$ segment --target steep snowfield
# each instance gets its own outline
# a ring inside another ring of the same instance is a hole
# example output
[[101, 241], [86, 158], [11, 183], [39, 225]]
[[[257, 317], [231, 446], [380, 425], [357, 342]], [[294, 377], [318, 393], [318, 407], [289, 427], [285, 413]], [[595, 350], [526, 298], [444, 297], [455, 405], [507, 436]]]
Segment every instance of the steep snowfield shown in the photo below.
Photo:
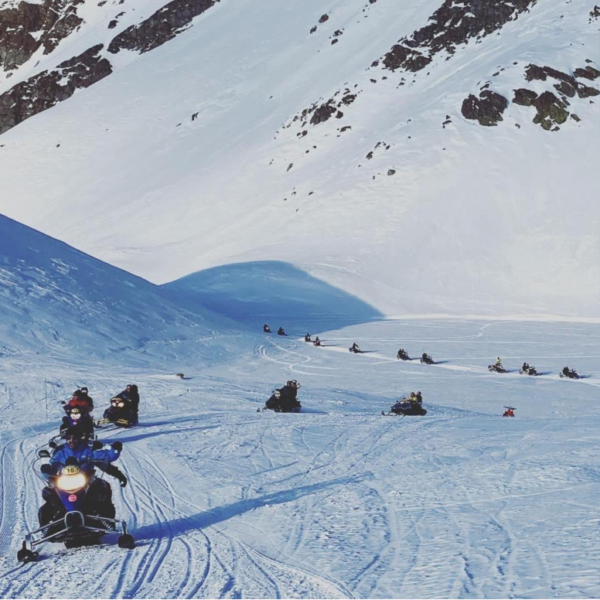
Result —
[[175, 358], [174, 372], [187, 364], [212, 363], [229, 358], [228, 346], [240, 346], [239, 326], [202, 308], [183, 303], [176, 297], [146, 281], [102, 262], [12, 220], [0, 215], [0, 350], [3, 355], [15, 354], [15, 360], [23, 360], [22, 351], [40, 355], [62, 356], [71, 360], [88, 361], [92, 364], [121, 363], [125, 359], [129, 365], [142, 365], [160, 358], [166, 366]]
[[[192, 27], [164, 45], [141, 56], [127, 50], [110, 56], [115, 72], [101, 82], [5, 133], [0, 140], [1, 210], [8, 215], [155, 282], [164, 282], [210, 267], [245, 261], [284, 260], [388, 314], [557, 315], [600, 318], [600, 217], [595, 170], [600, 143], [599, 103], [595, 97], [569, 99], [569, 108], [581, 121], [570, 118], [556, 131], [546, 131], [532, 122], [535, 109], [510, 103], [497, 127], [484, 127], [461, 116], [462, 101], [486, 85], [512, 102], [513, 89], [553, 90], [553, 80], [526, 82], [526, 65], [548, 66], [569, 74], [588, 65], [598, 67], [598, 20], [590, 17], [593, 1], [540, 1], [489, 36], [458, 46], [452, 58], [442, 51], [419, 73], [369, 68], [400, 39], [425, 26], [441, 1], [406, 2], [351, 0], [230, 1], [224, 0], [196, 19]], [[160, 3], [133, 3], [113, 33], [104, 28], [116, 7], [86, 2], [88, 23], [35, 66], [33, 59], [3, 83], [5, 87], [94, 44], [108, 42], [113, 34], [151, 13]], [[303, 127], [293, 118], [316, 102], [324, 102], [346, 89], [358, 96], [339, 119]]]
[[[103, 367], [74, 363], [66, 366], [43, 356], [28, 362], [3, 357], [0, 363], [1, 458], [0, 551], [0, 595], [4, 598], [157, 598], [323, 597], [332, 598], [498, 598], [599, 597], [600, 524], [597, 511], [600, 408], [598, 401], [600, 330], [592, 325], [431, 320], [378, 322], [320, 334], [328, 347], [318, 349], [296, 339], [265, 335], [255, 343], [254, 353], [224, 365], [190, 370], [187, 380], [177, 380], [156, 362], [154, 368]], [[119, 463], [130, 480], [126, 489], [113, 485], [118, 515], [127, 520], [138, 544], [133, 551], [119, 550], [112, 535], [96, 548], [67, 550], [57, 545], [44, 545], [39, 562], [16, 568], [15, 556], [28, 527], [35, 527], [42, 483], [35, 477], [34, 452], [55, 433], [60, 417], [59, 403], [77, 385], [88, 384], [100, 412], [109, 397], [131, 380], [139, 384], [142, 395], [140, 427], [100, 434], [103, 441], [123, 440], [125, 447]], [[256, 412], [274, 388], [293, 376], [300, 381], [304, 414], [288, 415]], [[421, 418], [380, 417], [401, 394], [421, 389], [428, 415]], [[441, 364], [430, 367], [394, 359], [399, 344], [415, 355], [428, 350]], [[499, 353], [511, 373], [493, 376], [485, 368]], [[531, 379], [515, 372], [524, 359], [537, 366], [544, 375]], [[588, 378], [567, 382], [556, 375], [566, 363]], [[371, 354], [353, 356], [345, 349], [355, 340]], [[504, 404], [517, 406], [515, 419], [500, 418]]]

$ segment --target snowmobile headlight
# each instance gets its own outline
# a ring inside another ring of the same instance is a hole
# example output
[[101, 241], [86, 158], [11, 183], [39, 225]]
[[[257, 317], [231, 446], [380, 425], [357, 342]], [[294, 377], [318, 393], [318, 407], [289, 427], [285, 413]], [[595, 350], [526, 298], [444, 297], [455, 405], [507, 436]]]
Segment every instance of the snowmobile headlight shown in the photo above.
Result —
[[83, 472], [78, 472], [74, 474], [62, 474], [58, 479], [56, 484], [58, 488], [64, 491], [69, 492], [75, 492], [83, 488], [87, 483], [87, 478]]

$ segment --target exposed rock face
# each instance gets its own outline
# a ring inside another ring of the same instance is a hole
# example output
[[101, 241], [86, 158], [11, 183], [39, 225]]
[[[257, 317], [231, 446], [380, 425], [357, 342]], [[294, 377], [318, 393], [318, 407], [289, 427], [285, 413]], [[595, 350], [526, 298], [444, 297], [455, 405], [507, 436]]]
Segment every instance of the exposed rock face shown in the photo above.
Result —
[[466, 0], [459, 2], [452, 0], [445, 0], [444, 4], [433, 14], [428, 25], [413, 33], [411, 37], [402, 39], [384, 56], [383, 61], [386, 68], [393, 71], [400, 68], [410, 71], [419, 71], [431, 62], [432, 56], [443, 50], [454, 53], [457, 46], [465, 43], [472, 38], [479, 39], [502, 28], [507, 22], [514, 19], [521, 13], [529, 9], [538, 0]]
[[[309, 121], [311, 125], [317, 125], [327, 121], [332, 117], [343, 118], [343, 112], [339, 109], [343, 106], [350, 106], [356, 99], [358, 93], [352, 93], [346, 88], [341, 99], [336, 102], [336, 98], [341, 92], [337, 91], [334, 97], [321, 104], [317, 103], [308, 108], [303, 110], [301, 114], [295, 116], [292, 122], [302, 120], [302, 128], [306, 125], [308, 117], [312, 115]], [[291, 123], [286, 126], [287, 127], [291, 126]]]
[[518, 89], [514, 90], [515, 94], [513, 99], [513, 103], [525, 106], [531, 106], [533, 102], [538, 96], [537, 92], [523, 88]]
[[566, 109], [566, 104], [550, 91], [545, 91], [531, 103], [537, 109], [537, 113], [533, 120], [534, 123], [539, 124], [546, 130], [551, 130], [558, 125], [563, 123], [567, 120], [569, 113]]
[[110, 62], [99, 55], [103, 45], [97, 45], [78, 56], [59, 64], [57, 68], [51, 71], [45, 71], [30, 79], [18, 84], [0, 96], [0, 135], [30, 117], [39, 113], [72, 96], [77, 89], [85, 88], [104, 78], [113, 71]]
[[142, 53], [155, 49], [178, 35], [193, 19], [213, 6], [218, 0], [173, 0], [140, 24], [128, 28], [115, 37], [111, 42], [108, 48], [109, 52], [115, 54], [122, 49], [138, 51]]
[[480, 93], [479, 99], [473, 95], [469, 95], [469, 97], [463, 101], [462, 108], [462, 113], [464, 117], [468, 119], [477, 120], [481, 125], [488, 126], [495, 126], [499, 122], [503, 120], [502, 114], [508, 106], [508, 100], [500, 94], [487, 90]]
[[600, 71], [588, 65], [584, 68], [579, 68], [574, 70], [573, 74], [575, 77], [588, 79], [589, 80], [594, 80], [600, 76]]
[[41, 4], [34, 4], [23, 1], [15, 8], [0, 10], [0, 65], [7, 71], [16, 69], [28, 60], [43, 45], [45, 54], [51, 52], [61, 40], [69, 36], [83, 21], [77, 14], [77, 5], [81, 4], [84, 0], [46, 0]]

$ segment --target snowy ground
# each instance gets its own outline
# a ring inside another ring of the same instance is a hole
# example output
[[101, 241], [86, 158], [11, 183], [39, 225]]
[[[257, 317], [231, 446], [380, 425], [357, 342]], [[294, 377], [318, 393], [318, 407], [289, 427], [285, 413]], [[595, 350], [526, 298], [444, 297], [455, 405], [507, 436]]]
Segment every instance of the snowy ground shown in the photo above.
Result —
[[[258, 336], [253, 354], [177, 379], [159, 363], [155, 371], [62, 364], [5, 357], [0, 364], [1, 463], [0, 548], [0, 598], [303, 597], [472, 597], [575, 598], [600, 596], [600, 515], [598, 510], [600, 441], [600, 326], [586, 324], [470, 321], [466, 320], [424, 321], [375, 321], [319, 335], [329, 347], [315, 348], [295, 337]], [[35, 451], [55, 432], [60, 416], [59, 403], [78, 385], [87, 384], [100, 407], [129, 381], [138, 382], [143, 397], [140, 427], [106, 435], [103, 441], [125, 441], [121, 465], [131, 481], [124, 491], [114, 486], [118, 514], [127, 520], [138, 545], [134, 551], [119, 550], [110, 537], [98, 548], [66, 551], [59, 545], [45, 545], [38, 563], [17, 567], [16, 552], [28, 526], [35, 526], [41, 486], [29, 466]], [[257, 413], [272, 389], [291, 377], [300, 380], [304, 415]], [[423, 418], [380, 417], [400, 394], [421, 389], [429, 414]], [[416, 357], [426, 350], [443, 363], [435, 366], [399, 362], [393, 357], [400, 346]], [[579, 381], [560, 380], [557, 373], [566, 364], [589, 376]], [[499, 354], [512, 373], [492, 375], [485, 368]], [[517, 373], [524, 359], [544, 374], [530, 379]], [[346, 350], [353, 340], [372, 353], [356, 356]], [[515, 420], [499, 417], [506, 404], [518, 407]]]

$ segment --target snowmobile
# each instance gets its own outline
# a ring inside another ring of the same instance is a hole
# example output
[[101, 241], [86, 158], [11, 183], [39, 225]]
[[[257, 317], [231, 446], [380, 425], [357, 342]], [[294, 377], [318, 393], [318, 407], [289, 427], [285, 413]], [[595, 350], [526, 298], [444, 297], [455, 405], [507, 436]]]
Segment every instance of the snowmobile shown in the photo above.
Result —
[[353, 343], [353, 344], [349, 349], [350, 352], [353, 353], [362, 353], [362, 351], [356, 343]]
[[540, 374], [537, 371], [534, 366], [528, 365], [526, 362], [521, 368], [519, 371], [520, 374], [530, 375], [531, 376], [536, 376]]
[[311, 336], [308, 332], [304, 337], [304, 341], [307, 342], [312, 342]]
[[130, 400], [117, 397], [113, 397], [111, 400], [111, 406], [104, 411], [103, 419], [96, 422], [97, 427], [111, 423], [118, 426], [127, 428], [137, 424], [133, 404]]
[[506, 409], [502, 416], [505, 417], [515, 417], [514, 410], [516, 410], [516, 408], [515, 407], [505, 406], [504, 408]]
[[395, 415], [408, 416], [423, 416], [427, 414], [427, 410], [423, 408], [419, 402], [411, 401], [407, 398], [403, 398], [394, 404], [391, 408], [389, 413], [382, 412], [382, 415], [387, 416]]
[[580, 377], [575, 370], [576, 369], [571, 369], [568, 367], [564, 367], [562, 371], [559, 374], [561, 378], [579, 379]]
[[277, 332], [277, 335], [282, 336], [287, 336], [287, 334], [284, 330], [283, 327], [280, 327]]
[[403, 348], [399, 349], [397, 354], [397, 358], [406, 361], [411, 360], [408, 354]]
[[495, 364], [491, 365], [488, 365], [488, 369], [490, 372], [503, 373], [508, 373], [508, 371], [500, 364]]
[[430, 365], [435, 364], [435, 362], [432, 358], [431, 356], [426, 353], [423, 353], [421, 358], [420, 361], [422, 363]]
[[291, 413], [289, 412], [296, 413], [300, 412], [301, 404], [297, 399], [297, 390], [301, 387], [299, 382], [295, 380], [292, 380], [287, 382], [283, 388], [276, 389], [267, 401], [263, 410], [272, 410], [276, 412]]
[[318, 347], [321, 346], [321, 341], [318, 336], [312, 342], [314, 346]]
[[71, 427], [77, 426], [84, 432], [90, 436], [93, 436], [94, 432], [94, 422], [91, 416], [77, 407], [65, 407], [65, 411], [67, 411], [67, 416], [63, 417], [59, 432], [62, 437], [65, 431]]
[[[102, 502], [89, 491], [96, 480], [93, 472], [84, 472], [75, 457], [71, 457], [57, 473], [50, 474], [48, 487], [44, 488], [42, 495], [46, 503], [39, 509], [38, 516], [40, 527], [28, 533], [17, 555], [18, 562], [28, 563], [36, 560], [40, 554], [33, 549], [45, 542], [63, 542], [66, 548], [71, 548], [97, 544], [104, 535], [115, 532], [119, 533], [118, 544], [120, 548], [132, 549], [136, 546], [133, 537], [127, 533], [126, 521], [114, 519], [114, 507], [109, 497], [108, 502]], [[46, 450], [39, 450], [38, 458], [50, 458], [50, 453]], [[94, 464], [105, 464], [100, 461], [85, 461]], [[106, 481], [102, 489], [111, 488]]]

